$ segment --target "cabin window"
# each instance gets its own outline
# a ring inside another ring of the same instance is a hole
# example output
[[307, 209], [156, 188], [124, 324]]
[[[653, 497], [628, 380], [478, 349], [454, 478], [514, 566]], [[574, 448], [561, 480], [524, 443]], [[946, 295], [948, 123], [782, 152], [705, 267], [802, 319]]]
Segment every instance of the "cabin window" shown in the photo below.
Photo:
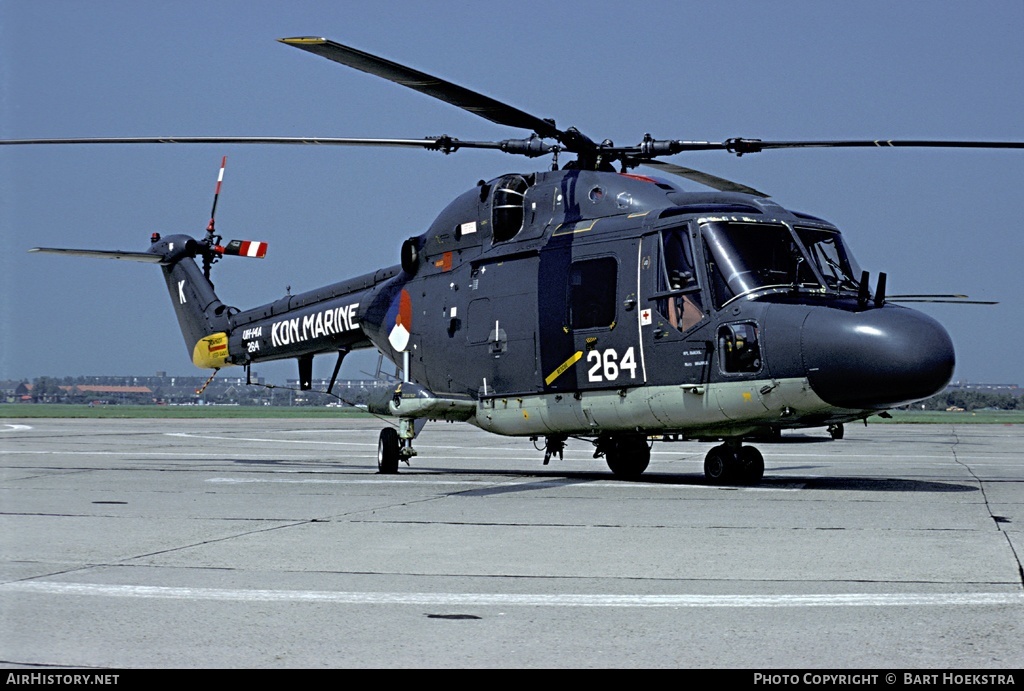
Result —
[[575, 262], [570, 266], [568, 288], [570, 313], [569, 322], [572, 329], [583, 329], [613, 326], [615, 319], [615, 306], [617, 291], [617, 262], [612, 256]]
[[695, 263], [687, 226], [682, 226], [661, 231], [660, 263], [657, 288], [657, 292], [661, 297], [656, 301], [657, 309], [667, 320], [672, 327], [682, 332], [687, 331], [702, 321], [705, 316], [699, 285], [697, 281]]
[[758, 372], [761, 368], [761, 356], [759, 347], [758, 328], [754, 323], [737, 323], [724, 325], [719, 328], [718, 339], [721, 370], [726, 373], [751, 373]]
[[514, 238], [523, 227], [525, 216], [525, 194], [530, 185], [525, 178], [519, 175], [508, 175], [501, 178], [494, 186], [492, 201], [492, 237], [494, 242], [503, 242]]

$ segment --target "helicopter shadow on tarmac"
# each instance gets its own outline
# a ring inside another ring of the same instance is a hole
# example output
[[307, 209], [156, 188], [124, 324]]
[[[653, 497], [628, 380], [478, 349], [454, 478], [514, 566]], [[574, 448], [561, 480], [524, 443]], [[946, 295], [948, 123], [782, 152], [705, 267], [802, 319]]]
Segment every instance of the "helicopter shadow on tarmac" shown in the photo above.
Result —
[[827, 443], [837, 441], [829, 437], [812, 436], [797, 434], [795, 435], [788, 435], [782, 436], [769, 440], [758, 440], [760, 444], [767, 446], [775, 444], [806, 444]]
[[[513, 486], [482, 488], [451, 492], [454, 496], [480, 496], [551, 488], [557, 486], [603, 482], [626, 483], [634, 485], [661, 485], [705, 487], [724, 490], [755, 489], [762, 491], [776, 489], [887, 492], [978, 492], [979, 488], [958, 483], [885, 477], [886, 478], [797, 476], [766, 478], [757, 485], [710, 485], [702, 473], [682, 474], [652, 472], [631, 480], [619, 479], [606, 472], [588, 472], [526, 471], [461, 468], [457, 470], [421, 467], [414, 471], [406, 471], [400, 475], [418, 474], [423, 471], [430, 475], [455, 473], [483, 478], [531, 479], [535, 481]], [[776, 471], [813, 470], [823, 466], [811, 465], [772, 467]]]
[[[709, 482], [702, 472], [686, 473], [650, 472], [633, 479], [618, 478], [606, 471], [558, 471], [553, 465], [541, 470], [419, 465], [415, 467], [402, 467], [398, 476], [425, 478], [444, 476], [467, 475], [483, 481], [520, 480], [525, 482], [511, 486], [494, 487], [455, 491], [450, 494], [461, 496], [480, 496], [551, 488], [555, 486], [595, 483], [629, 483], [635, 485], [660, 485], [706, 487], [726, 490], [749, 489], [755, 486], [743, 484], [714, 484]], [[814, 474], [830, 466], [819, 463], [806, 463], [797, 465], [772, 466], [772, 471], [790, 473], [803, 471], [806, 475], [788, 475], [784, 477], [765, 477], [756, 487], [761, 490], [785, 489], [886, 492], [978, 492], [979, 488], [959, 483], [885, 477], [872, 478], [847, 476], [824, 477]], [[242, 467], [261, 467], [300, 470], [310, 467], [307, 460], [248, 458], [237, 456], [223, 461]], [[364, 476], [369, 470], [374, 475], [380, 475], [373, 464], [336, 463], [317, 464], [319, 472], [352, 476]], [[767, 446], [830, 444], [837, 442], [827, 436], [815, 436], [804, 434], [788, 434], [763, 443]]]

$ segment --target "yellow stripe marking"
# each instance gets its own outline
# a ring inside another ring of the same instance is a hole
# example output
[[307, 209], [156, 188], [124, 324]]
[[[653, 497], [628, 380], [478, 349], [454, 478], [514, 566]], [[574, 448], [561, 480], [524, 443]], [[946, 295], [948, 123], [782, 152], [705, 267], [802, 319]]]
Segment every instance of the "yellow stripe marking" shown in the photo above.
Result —
[[582, 358], [584, 352], [580, 351], [577, 351], [553, 372], [545, 378], [546, 385], [549, 385]]
[[321, 37], [293, 37], [289, 38], [285, 38], [277, 39], [281, 42], [287, 44], [324, 44], [328, 41]]
[[585, 227], [581, 227], [579, 222], [574, 223], [571, 230], [560, 230], [564, 226], [560, 226], [551, 236], [556, 236], [586, 232], [590, 230], [595, 226], [598, 219], [593, 219], [589, 225]]

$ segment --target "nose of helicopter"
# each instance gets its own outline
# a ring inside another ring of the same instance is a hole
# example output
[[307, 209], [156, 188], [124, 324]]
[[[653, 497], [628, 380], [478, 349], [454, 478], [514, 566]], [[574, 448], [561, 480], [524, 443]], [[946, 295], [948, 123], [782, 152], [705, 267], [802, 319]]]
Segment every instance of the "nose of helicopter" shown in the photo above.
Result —
[[834, 310], [812, 310], [804, 323], [801, 336], [801, 351], [809, 382], [815, 393], [830, 405], [856, 409], [882, 409], [929, 397], [941, 391], [952, 377], [955, 357], [950, 336], [938, 322], [924, 314], [911, 309], [888, 305], [884, 307], [857, 312]]

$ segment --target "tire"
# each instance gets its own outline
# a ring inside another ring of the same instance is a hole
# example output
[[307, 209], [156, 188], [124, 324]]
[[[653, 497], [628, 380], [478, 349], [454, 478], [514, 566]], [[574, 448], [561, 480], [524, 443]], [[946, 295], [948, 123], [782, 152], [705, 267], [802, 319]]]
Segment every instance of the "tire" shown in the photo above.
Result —
[[627, 480], [638, 479], [650, 464], [650, 448], [645, 437], [640, 435], [631, 435], [629, 436], [613, 438], [605, 455], [607, 465], [616, 478]]
[[400, 443], [398, 433], [394, 428], [389, 427], [381, 430], [378, 446], [378, 471], [382, 474], [396, 474], [398, 470]]
[[764, 460], [762, 455], [756, 448], [749, 446], [741, 447], [740, 456], [740, 463], [741, 479], [743, 483], [753, 485], [759, 484], [762, 481], [764, 473]]
[[712, 484], [728, 485], [733, 483], [737, 464], [734, 456], [723, 444], [711, 449], [706, 456], [704, 464], [704, 470], [707, 481]]

